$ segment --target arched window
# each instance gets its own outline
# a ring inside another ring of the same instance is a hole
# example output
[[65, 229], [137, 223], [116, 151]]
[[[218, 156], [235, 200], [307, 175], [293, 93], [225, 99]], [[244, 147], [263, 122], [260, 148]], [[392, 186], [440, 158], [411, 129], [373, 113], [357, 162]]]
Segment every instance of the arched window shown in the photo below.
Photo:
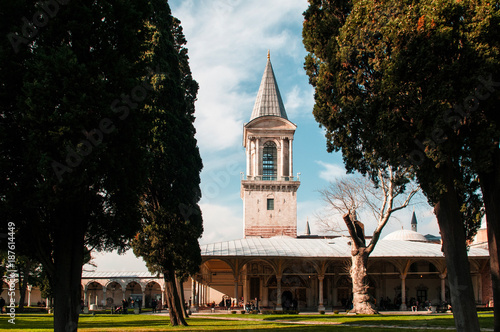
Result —
[[276, 180], [277, 176], [277, 151], [276, 146], [274, 142], [267, 142], [264, 144], [263, 155], [263, 180]]

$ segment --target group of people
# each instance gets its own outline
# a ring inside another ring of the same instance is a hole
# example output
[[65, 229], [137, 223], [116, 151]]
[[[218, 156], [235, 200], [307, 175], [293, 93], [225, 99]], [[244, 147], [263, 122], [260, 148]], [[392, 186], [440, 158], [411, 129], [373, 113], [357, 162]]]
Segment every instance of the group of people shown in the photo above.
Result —
[[127, 314], [127, 311], [129, 307], [132, 308], [139, 308], [139, 312], [141, 312], [142, 306], [142, 302], [140, 299], [136, 300], [135, 300], [131, 297], [130, 296], [129, 300], [125, 299], [122, 300], [122, 305], [118, 307], [115, 308], [115, 312], [120, 312], [124, 314]]
[[[419, 306], [420, 308], [422, 305], [422, 303], [419, 302], [418, 299], [412, 298], [410, 300], [411, 311], [415, 312], [419, 310]], [[431, 311], [431, 308], [432, 304], [430, 300], [426, 300], [425, 302], [424, 300], [423, 306], [425, 310], [430, 311]]]
[[226, 309], [230, 309], [232, 306], [232, 302], [230, 298], [228, 298], [224, 299], [224, 296], [219, 304], [219, 307], [225, 307]]
[[160, 309], [159, 306], [160, 302], [158, 300], [154, 299], [152, 299], [151, 302], [152, 313], [157, 313], [159, 308], [161, 311], [161, 307]]

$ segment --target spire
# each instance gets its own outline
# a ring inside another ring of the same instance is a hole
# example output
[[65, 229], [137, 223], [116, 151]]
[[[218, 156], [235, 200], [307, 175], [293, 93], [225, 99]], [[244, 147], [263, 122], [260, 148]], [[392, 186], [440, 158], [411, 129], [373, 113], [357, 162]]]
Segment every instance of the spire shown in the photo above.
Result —
[[416, 232], [417, 230], [417, 221], [415, 213], [415, 211], [413, 211], [411, 222], [411, 229]]
[[267, 62], [261, 82], [250, 120], [263, 116], [277, 116], [288, 119], [275, 77], [270, 60], [270, 53], [268, 49]]
[[304, 235], [309, 235], [307, 236], [311, 235], [310, 226], [309, 227], [308, 217], [306, 223], [305, 231]]

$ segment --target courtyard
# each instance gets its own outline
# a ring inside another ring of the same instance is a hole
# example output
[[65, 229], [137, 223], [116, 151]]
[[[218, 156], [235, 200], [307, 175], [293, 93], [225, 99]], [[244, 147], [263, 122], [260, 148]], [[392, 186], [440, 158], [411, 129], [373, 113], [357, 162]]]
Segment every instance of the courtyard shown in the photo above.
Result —
[[[414, 314], [410, 312], [386, 313], [379, 315], [370, 316], [327, 313], [323, 315], [313, 314], [285, 315], [242, 314], [238, 311], [234, 314], [215, 314], [199, 313], [191, 315], [187, 320], [189, 327], [171, 327], [166, 313], [156, 314], [147, 311], [139, 315], [84, 314], [80, 316], [78, 331], [227, 331], [259, 331], [263, 330], [276, 331], [284, 329], [295, 331], [313, 331], [317, 332], [328, 331], [365, 331], [369, 329], [374, 332], [391, 331], [423, 330], [428, 331], [455, 331], [453, 316], [449, 314]], [[53, 315], [43, 314], [17, 314], [16, 319], [16, 324], [8, 324], [5, 314], [0, 321], [0, 329], [11, 331], [53, 331]], [[482, 331], [493, 331], [493, 312], [479, 313], [479, 319]]]

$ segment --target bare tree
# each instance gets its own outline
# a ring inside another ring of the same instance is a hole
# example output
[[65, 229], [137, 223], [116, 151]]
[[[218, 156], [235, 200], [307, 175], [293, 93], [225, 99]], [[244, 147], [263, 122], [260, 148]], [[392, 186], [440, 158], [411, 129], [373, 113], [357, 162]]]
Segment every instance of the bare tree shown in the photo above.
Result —
[[[343, 178], [331, 183], [329, 187], [320, 191], [323, 198], [329, 205], [329, 209], [341, 215], [351, 239], [351, 263], [350, 272], [353, 288], [353, 308], [351, 312], [365, 314], [373, 314], [378, 313], [368, 292], [367, 273], [366, 269], [369, 256], [373, 251], [380, 237], [381, 232], [388, 222], [393, 213], [408, 206], [411, 200], [419, 190], [419, 187], [411, 185], [405, 175], [394, 169], [390, 168], [384, 170], [379, 170], [377, 179], [373, 182], [363, 177], [357, 176]], [[377, 223], [376, 228], [369, 243], [365, 243], [364, 224], [359, 221], [356, 212], [362, 210], [372, 212]], [[339, 231], [339, 225], [331, 222], [331, 219], [319, 218], [320, 228]]]

